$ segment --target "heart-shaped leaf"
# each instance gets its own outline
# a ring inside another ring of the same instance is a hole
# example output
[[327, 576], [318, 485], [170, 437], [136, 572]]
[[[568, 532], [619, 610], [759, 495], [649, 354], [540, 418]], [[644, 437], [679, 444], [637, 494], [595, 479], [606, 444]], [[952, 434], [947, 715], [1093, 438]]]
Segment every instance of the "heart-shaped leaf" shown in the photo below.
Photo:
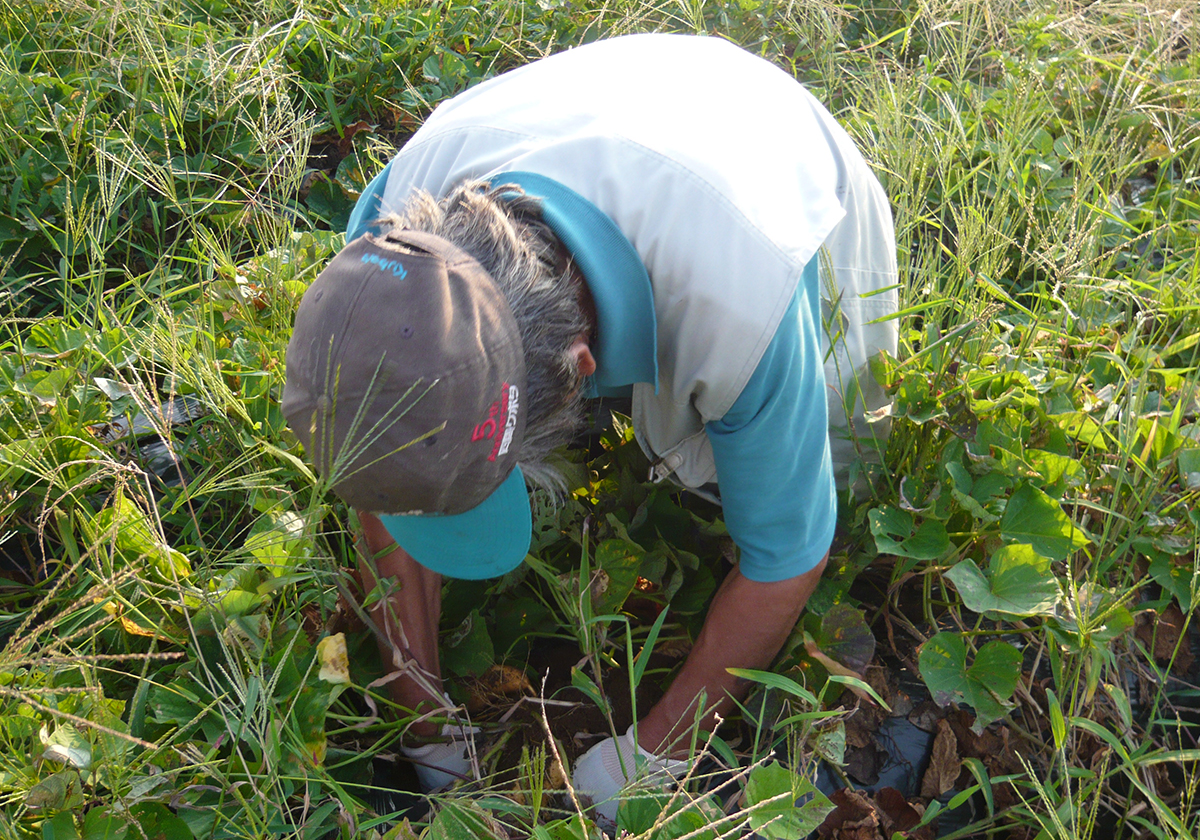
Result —
[[911, 513], [889, 506], [872, 509], [868, 515], [872, 534], [879, 552], [920, 560], [933, 560], [943, 555], [950, 547], [948, 535], [942, 522], [930, 519], [914, 529], [914, 521]]
[[602, 541], [595, 551], [593, 577], [591, 584], [594, 611], [597, 615], [612, 614], [618, 611], [635, 586], [643, 552], [636, 544], [617, 539]]
[[1031, 545], [1036, 553], [1055, 560], [1065, 560], [1069, 554], [1090, 542], [1090, 536], [1067, 516], [1059, 504], [1045, 493], [1028, 483], [1024, 483], [1018, 487], [1009, 500], [1000, 524], [1001, 534], [1006, 540]]
[[955, 585], [967, 608], [977, 613], [1002, 613], [1019, 616], [1052, 615], [1060, 594], [1059, 586], [1050, 568], [1050, 561], [1036, 553], [1031, 546], [1016, 544], [1002, 547], [992, 555], [988, 576], [983, 574], [973, 560], [963, 560], [945, 574]]
[[940, 632], [924, 644], [921, 650], [918, 663], [921, 675], [936, 701], [941, 705], [954, 701], [966, 703], [974, 709], [977, 715], [975, 728], [980, 730], [989, 723], [1002, 717], [1012, 708], [1008, 701], [1014, 691], [1020, 674], [1021, 654], [1012, 644], [998, 640], [989, 642], [980, 648], [973, 662], [968, 666], [966, 641], [959, 633]]
[[[807, 836], [819, 826], [834, 806], [812, 783], [774, 760], [773, 762], [754, 768], [746, 782], [745, 805], [750, 814], [751, 827], [761, 836], [773, 840], [789, 840]], [[801, 805], [797, 800], [805, 800]]]
[[876, 641], [861, 611], [844, 603], [833, 605], [822, 617], [820, 629], [815, 641], [821, 652], [835, 659], [859, 675], [863, 674], [874, 653]]

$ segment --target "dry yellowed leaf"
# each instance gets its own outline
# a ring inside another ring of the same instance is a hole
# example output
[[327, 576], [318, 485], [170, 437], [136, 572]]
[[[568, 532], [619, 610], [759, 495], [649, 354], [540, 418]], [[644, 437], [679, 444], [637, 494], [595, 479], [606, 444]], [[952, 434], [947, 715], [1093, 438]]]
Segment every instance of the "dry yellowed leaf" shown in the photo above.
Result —
[[317, 653], [320, 664], [319, 679], [335, 684], [347, 684], [351, 682], [345, 636], [343, 633], [337, 633], [319, 640], [317, 647]]

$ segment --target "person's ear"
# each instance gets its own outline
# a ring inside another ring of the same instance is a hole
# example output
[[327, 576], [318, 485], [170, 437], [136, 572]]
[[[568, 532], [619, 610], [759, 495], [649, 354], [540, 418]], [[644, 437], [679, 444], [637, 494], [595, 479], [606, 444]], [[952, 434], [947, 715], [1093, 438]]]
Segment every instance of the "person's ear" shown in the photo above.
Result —
[[588, 344], [586, 340], [581, 339], [572, 344], [568, 351], [574, 358], [581, 376], [586, 377], [593, 375], [596, 370], [596, 362]]

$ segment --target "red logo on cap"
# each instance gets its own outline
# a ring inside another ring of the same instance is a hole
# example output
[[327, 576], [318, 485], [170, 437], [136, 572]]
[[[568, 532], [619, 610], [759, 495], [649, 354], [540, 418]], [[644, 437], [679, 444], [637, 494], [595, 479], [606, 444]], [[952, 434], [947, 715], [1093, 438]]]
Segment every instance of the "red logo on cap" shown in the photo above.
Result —
[[[471, 435], [471, 441], [477, 441], [487, 439], [493, 442], [492, 448], [487, 460], [495, 461], [498, 456], [506, 454], [510, 448], [515, 429], [519, 407], [519, 388], [506, 382], [501, 385], [501, 396], [489, 407], [487, 419], [483, 422], [476, 425]], [[505, 426], [499, 426], [501, 416]]]

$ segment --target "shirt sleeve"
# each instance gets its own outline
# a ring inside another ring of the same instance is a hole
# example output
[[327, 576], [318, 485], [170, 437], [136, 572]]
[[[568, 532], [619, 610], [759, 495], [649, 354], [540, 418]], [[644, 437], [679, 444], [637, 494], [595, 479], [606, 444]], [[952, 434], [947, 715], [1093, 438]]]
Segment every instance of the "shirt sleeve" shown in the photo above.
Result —
[[387, 183], [391, 162], [389, 162], [372, 180], [362, 192], [353, 209], [348, 220], [345, 240], [347, 244], [357, 238], [368, 232], [379, 234], [378, 228], [370, 224], [379, 217], [382, 197]]
[[741, 550], [740, 571], [746, 578], [764, 583], [788, 579], [813, 569], [826, 554], [833, 539], [837, 503], [829, 447], [826, 392], [820, 342], [818, 260], [815, 256], [804, 269], [802, 281], [773, 339], [736, 402], [721, 419], [705, 424], [717, 467], [717, 480], [727, 528]]

